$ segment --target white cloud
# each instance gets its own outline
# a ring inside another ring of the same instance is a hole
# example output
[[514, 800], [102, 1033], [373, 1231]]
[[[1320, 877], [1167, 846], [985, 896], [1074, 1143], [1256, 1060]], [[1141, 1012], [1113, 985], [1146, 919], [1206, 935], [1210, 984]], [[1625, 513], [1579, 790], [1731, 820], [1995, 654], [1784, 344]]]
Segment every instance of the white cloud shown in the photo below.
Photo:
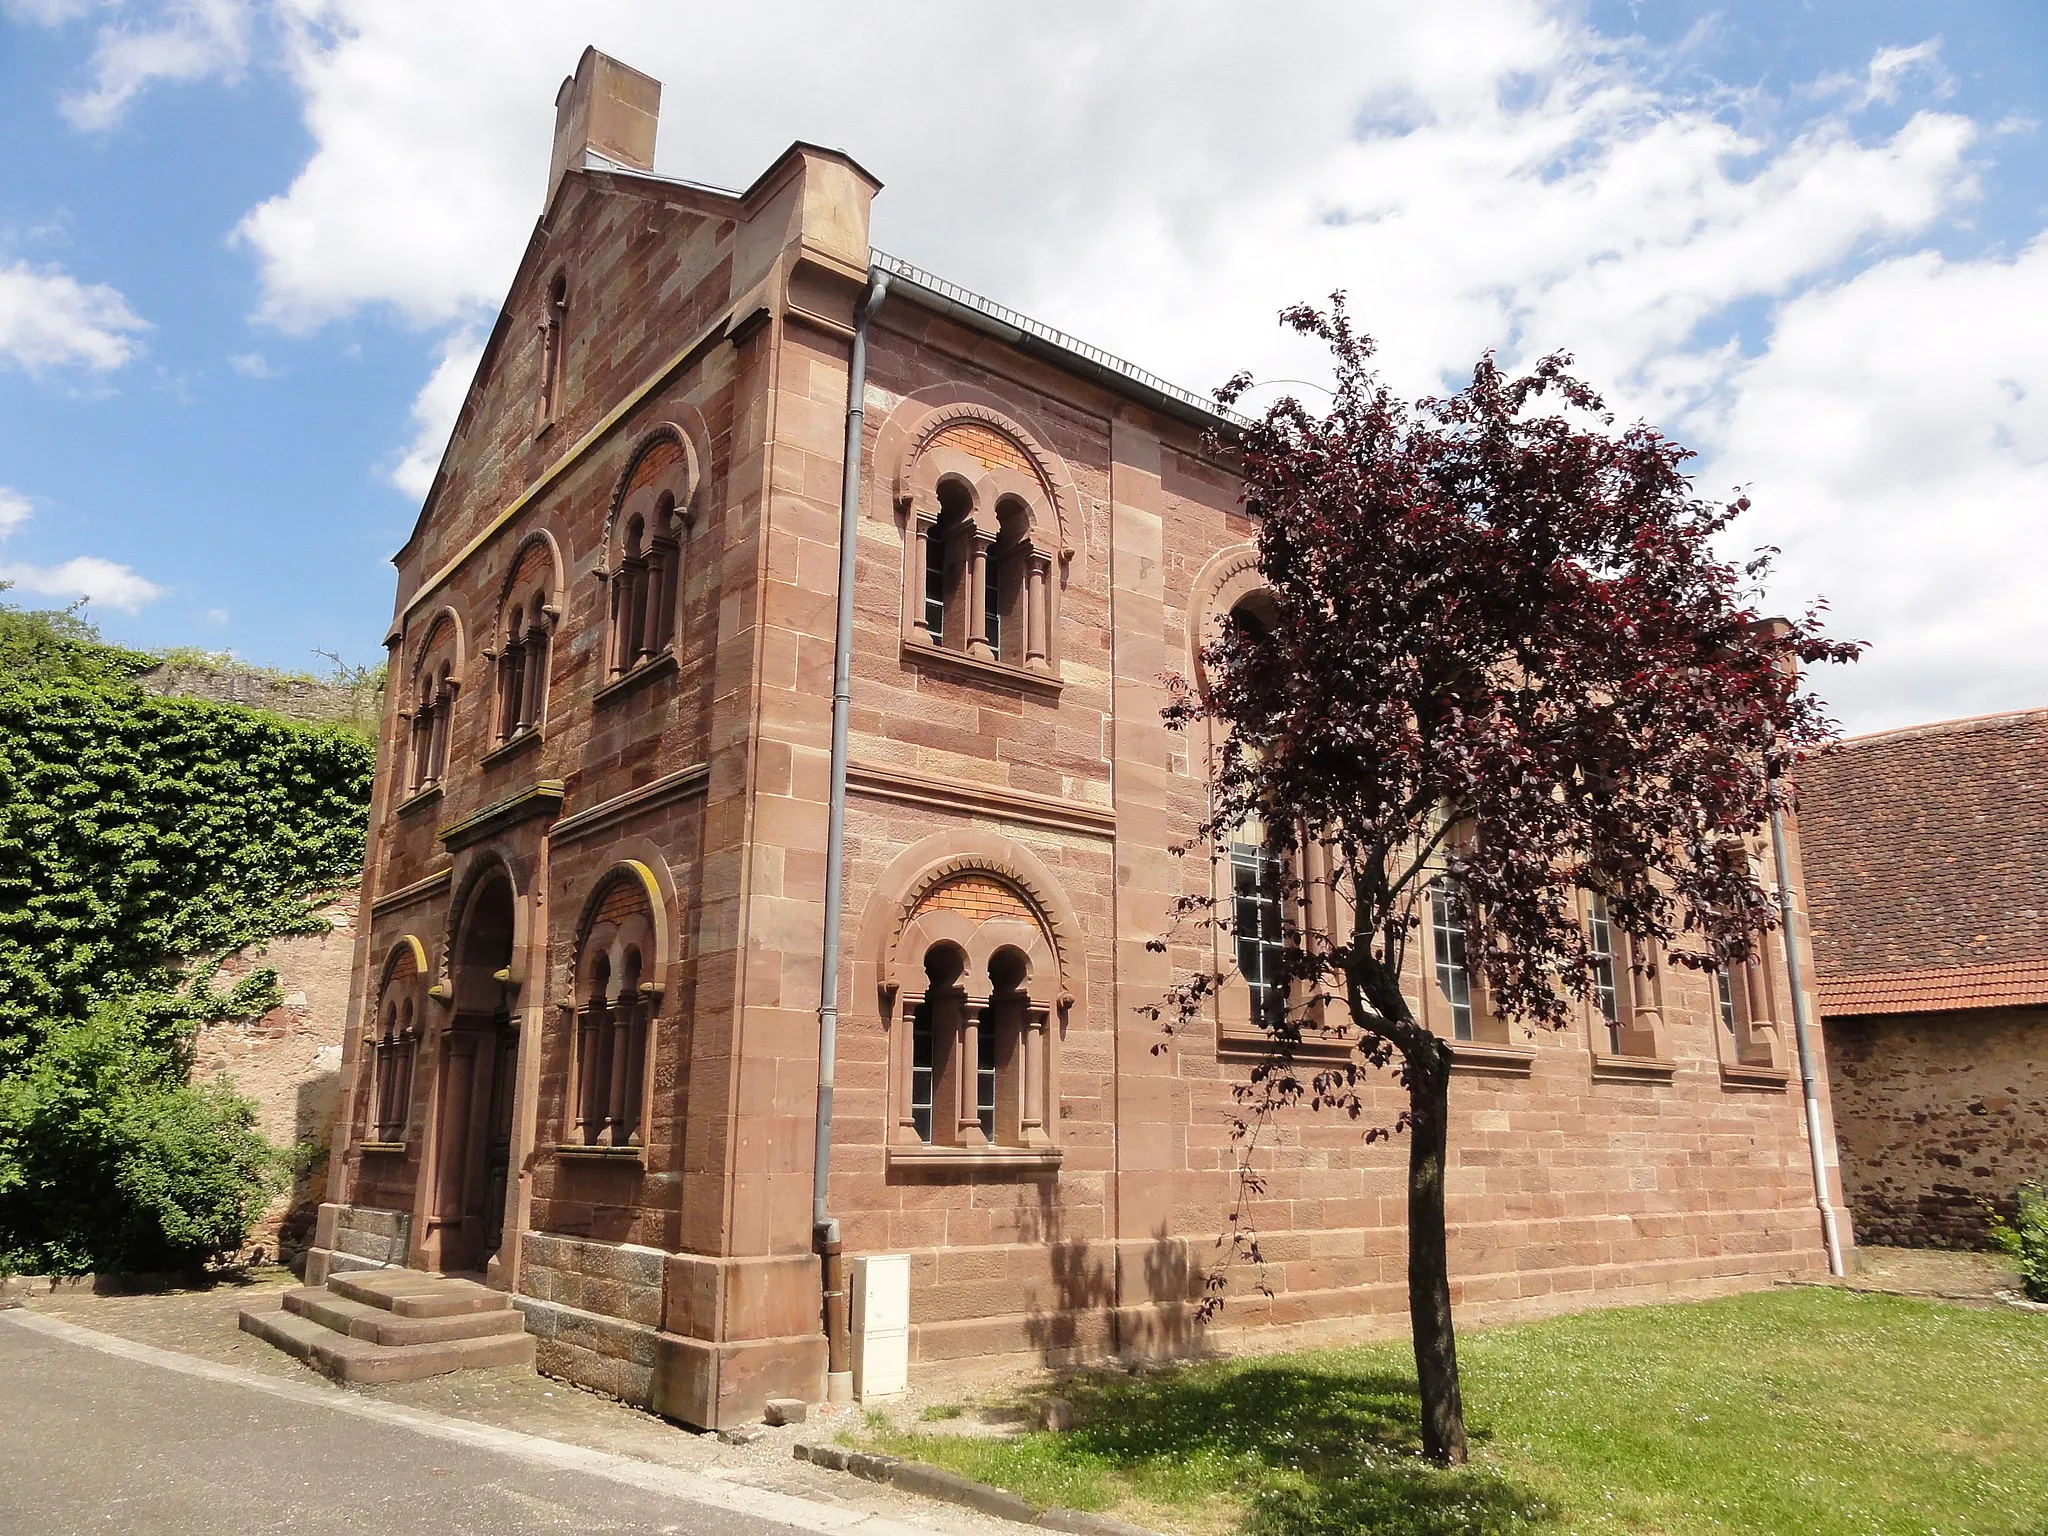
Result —
[[162, 595], [165, 589], [139, 575], [131, 567], [94, 556], [77, 556], [52, 567], [0, 562], [0, 581], [28, 593], [64, 601], [85, 600], [131, 614]]
[[29, 499], [22, 494], [7, 487], [0, 487], [0, 540], [4, 540], [33, 514], [33, 506]]
[[253, 351], [243, 354], [230, 354], [227, 359], [230, 366], [238, 373], [253, 379], [266, 380], [276, 376], [275, 371], [260, 351]]
[[[1787, 590], [1829, 592], [1845, 629], [1880, 646], [1837, 694], [1856, 725], [2041, 700], [2048, 686], [1984, 655], [2022, 656], [2033, 637], [2029, 563], [1990, 547], [1888, 564], [1875, 551], [1926, 543], [1927, 506], [1974, 540], [2011, 532], [2035, 486], [2031, 450], [2048, 390], [1990, 292], [2024, 312], [2048, 257], [1963, 263], [1915, 252], [1974, 208], [1991, 129], [1936, 105], [1953, 89], [1934, 41], [1877, 51], [1862, 70], [1767, 100], [1754, 91], [1680, 92], [1668, 57], [1585, 31], [1576, 8], [1533, 0], [1325, 0], [1252, 10], [1219, 1], [1106, 7], [1077, 0], [873, 12], [815, 5], [650, 7], [608, 0], [572, 8], [526, 0], [279, 0], [284, 46], [315, 149], [288, 188], [248, 212], [237, 232], [259, 262], [262, 319], [298, 331], [370, 308], [446, 337], [392, 480], [416, 496], [428, 487], [487, 326], [540, 209], [555, 89], [588, 41], [664, 81], [661, 170], [742, 187], [794, 137], [843, 146], [890, 184], [874, 206], [875, 243], [1199, 388], [1244, 365], [1278, 377], [1314, 371], [1320, 361], [1272, 324], [1279, 306], [1345, 287], [1400, 388], [1431, 391], [1491, 346], [1513, 361], [1565, 346], [1622, 411], [1665, 422], [1707, 451], [1705, 484], [1754, 482], [1760, 503], [1752, 535], [1787, 545]], [[738, 67], [766, 34], [784, 38], [772, 77]], [[1942, 442], [1888, 480], [1872, 471], [1933, 431]], [[1907, 111], [1896, 128], [1867, 131], [1859, 114], [1877, 102]], [[1900, 361], [1918, 352], [1945, 360], [1923, 377]]]
[[1832, 594], [1837, 629], [1875, 642], [1867, 661], [1823, 685], [1853, 723], [1890, 723], [2048, 703], [2048, 389], [2048, 317], [2038, 297], [2048, 286], [2048, 234], [2013, 256], [1949, 262], [1930, 252], [1900, 256], [1785, 305], [1767, 352], [1741, 368], [1714, 468], [1752, 481], [1758, 504], [1751, 533], [1788, 551], [1778, 590], [1787, 606], [1818, 590]]
[[[161, 18], [153, 24], [110, 23], [100, 29], [92, 62], [92, 85], [65, 98], [61, 110], [75, 128], [104, 131], [117, 123], [132, 99], [157, 80], [186, 82], [236, 74], [248, 61], [251, 14], [249, 0], [173, 0], [161, 7]], [[68, 15], [78, 12], [59, 0], [56, 7]]]
[[0, 14], [24, 24], [55, 27], [84, 16], [109, 0], [0, 0]]
[[11, 362], [34, 374], [51, 367], [74, 366], [104, 371], [121, 367], [140, 352], [136, 334], [148, 328], [115, 288], [100, 284], [83, 284], [55, 267], [38, 270], [20, 262], [0, 267], [0, 364]]
[[[0, 561], [0, 583], [33, 595], [65, 601], [88, 600], [131, 613], [162, 595], [165, 589], [145, 579], [128, 566], [92, 556], [74, 557], [54, 566]], [[0, 487], [0, 543], [20, 528], [33, 513], [33, 504], [25, 495], [6, 487]]]
[[217, 626], [225, 626], [229, 621], [230, 616], [228, 610], [217, 607], [206, 609], [203, 616], [208, 622]]
[[444, 339], [438, 362], [413, 403], [411, 414], [416, 436], [390, 473], [391, 482], [407, 495], [423, 501], [430, 489], [469, 386], [481, 358], [483, 342], [474, 330], [461, 330]]

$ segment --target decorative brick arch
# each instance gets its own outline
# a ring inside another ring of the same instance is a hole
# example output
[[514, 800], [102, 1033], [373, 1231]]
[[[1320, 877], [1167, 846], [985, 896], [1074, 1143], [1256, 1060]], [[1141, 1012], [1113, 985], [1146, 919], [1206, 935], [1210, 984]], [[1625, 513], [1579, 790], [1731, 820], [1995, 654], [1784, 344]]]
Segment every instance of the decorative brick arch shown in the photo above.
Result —
[[606, 869], [590, 887], [576, 928], [577, 949], [571, 956], [567, 991], [561, 1006], [574, 1008], [578, 990], [583, 950], [613, 893], [621, 886], [629, 887], [644, 904], [649, 952], [646, 958], [645, 974], [657, 992], [667, 992], [670, 966], [673, 962], [673, 926], [669, 915], [674, 886], [653, 850], [634, 849], [640, 857], [621, 857]]
[[551, 603], [558, 606], [565, 587], [565, 563], [559, 544], [551, 530], [539, 528], [528, 532], [515, 549], [500, 585], [497, 611], [501, 619], [508, 606], [518, 595], [519, 577], [529, 567], [530, 558], [537, 547], [544, 552], [547, 568], [547, 574], [544, 584]]
[[452, 673], [459, 680], [464, 673], [467, 662], [465, 630], [460, 615], [453, 606], [444, 604], [433, 613], [422, 629], [423, 640], [415, 650], [409, 669], [409, 676], [415, 681], [429, 658], [439, 653], [445, 627], [453, 648], [450, 654]]
[[607, 575], [615, 563], [613, 547], [617, 527], [636, 510], [651, 509], [664, 491], [671, 495], [677, 516], [687, 528], [695, 517], [695, 499], [701, 486], [702, 467], [708, 457], [708, 436], [702, 416], [689, 406], [677, 406], [676, 415], [683, 419], [663, 422], [649, 429], [636, 441], [615, 484], [602, 527], [599, 575]]
[[437, 962], [428, 994], [449, 1007], [455, 1003], [454, 987], [458, 948], [477, 895], [493, 876], [502, 874], [510, 886], [512, 925], [508, 981], [515, 990], [525, 984], [524, 963], [531, 931], [531, 892], [521, 875], [521, 862], [512, 849], [491, 841], [469, 851], [467, 863], [460, 867], [455, 884], [456, 895], [448, 910], [448, 921], [436, 954]]
[[1205, 563], [1189, 589], [1187, 634], [1189, 674], [1198, 688], [1206, 693], [1208, 682], [1202, 652], [1220, 636], [1223, 618], [1243, 599], [1267, 586], [1259, 567], [1257, 545], [1247, 542], [1220, 550]]
[[877, 464], [889, 467], [893, 501], [900, 504], [934, 493], [942, 468], [932, 450], [951, 438], [980, 468], [964, 471], [964, 477], [985, 492], [992, 507], [996, 496], [1016, 493], [1030, 506], [1034, 489], [1050, 514], [1053, 551], [1064, 564], [1076, 556], [1081, 497], [1063, 459], [1044, 445], [1043, 437], [1019, 418], [1014, 406], [966, 383], [945, 383], [905, 396], [884, 422], [877, 439]]
[[880, 877], [863, 915], [854, 981], [857, 996], [876, 996], [885, 1016], [903, 983], [900, 971], [905, 937], [929, 894], [963, 877], [983, 876], [1014, 892], [1044, 931], [1058, 988], [1057, 1001], [1063, 1020], [1087, 1011], [1081, 925], [1069, 898], [1046, 866], [1027, 849], [1009, 839], [990, 832], [943, 832], [928, 837], [904, 850]]
[[379, 972], [379, 991], [389, 985], [397, 975], [401, 962], [410, 959], [414, 974], [425, 980], [431, 979], [426, 949], [421, 939], [407, 932], [394, 941]]

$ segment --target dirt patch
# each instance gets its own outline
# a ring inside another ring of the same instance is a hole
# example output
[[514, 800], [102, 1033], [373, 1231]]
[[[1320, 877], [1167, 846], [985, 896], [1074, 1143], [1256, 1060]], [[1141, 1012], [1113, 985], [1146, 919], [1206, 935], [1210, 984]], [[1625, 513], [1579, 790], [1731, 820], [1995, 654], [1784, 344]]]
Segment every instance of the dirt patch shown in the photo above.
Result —
[[1995, 1253], [1905, 1248], [1871, 1245], [1853, 1249], [1846, 1284], [1854, 1289], [1989, 1300], [2009, 1298], [2020, 1293], [2016, 1263], [2006, 1255]]

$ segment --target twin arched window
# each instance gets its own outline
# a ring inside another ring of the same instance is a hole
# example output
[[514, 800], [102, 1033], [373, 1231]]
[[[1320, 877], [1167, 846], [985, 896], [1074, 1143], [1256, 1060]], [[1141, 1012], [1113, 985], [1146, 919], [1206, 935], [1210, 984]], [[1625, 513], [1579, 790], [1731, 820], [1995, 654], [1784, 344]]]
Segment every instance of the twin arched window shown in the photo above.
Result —
[[431, 629], [415, 669], [411, 712], [408, 791], [416, 795], [436, 786], [446, 773], [453, 709], [460, 682], [456, 669], [453, 624], [445, 617]]
[[660, 998], [652, 902], [658, 898], [630, 865], [609, 877], [599, 892], [586, 923], [576, 968], [575, 1026], [569, 1087], [570, 1146], [635, 1149], [644, 1146], [651, 1022]]
[[538, 729], [544, 718], [551, 660], [551, 636], [556, 610], [550, 599], [551, 562], [546, 544], [537, 540], [527, 547], [507, 584], [497, 644], [496, 741], [505, 745]]
[[664, 491], [645, 513], [637, 512], [625, 520], [620, 539], [617, 564], [611, 581], [609, 678], [618, 678], [669, 653], [673, 640], [679, 558], [680, 536], [674, 495]]
[[1057, 958], [1040, 918], [1017, 891], [995, 876], [972, 872], [944, 882], [921, 899], [899, 942], [904, 990], [896, 1002], [903, 1027], [896, 1031], [893, 1144], [911, 1147], [1050, 1149], [1053, 1143], [1052, 993], [1057, 990]]
[[1060, 522], [1054, 495], [1044, 478], [1041, 453], [1026, 446], [1013, 427], [985, 414], [946, 423], [918, 451], [899, 482], [899, 494], [909, 505], [903, 636], [909, 644], [1050, 676], [1057, 672], [1055, 555], [1061, 551]]
[[691, 517], [697, 481], [696, 451], [681, 429], [671, 424], [657, 429], [636, 452], [622, 478], [606, 528], [605, 578], [608, 588], [608, 629], [605, 653], [605, 680], [612, 683], [675, 656], [675, 620], [681, 584], [681, 545]]
[[402, 939], [387, 965], [371, 1037], [371, 1141], [388, 1145], [404, 1142], [408, 1131], [417, 1048], [424, 1022], [423, 978], [418, 964], [416, 940]]
[[1032, 544], [1030, 511], [1021, 499], [1011, 495], [998, 500], [992, 512], [976, 519], [974, 491], [962, 478], [947, 478], [938, 485], [938, 515], [928, 520], [920, 517], [916, 531], [922, 577], [922, 603], [917, 623], [930, 645], [1031, 670], [1048, 670], [1050, 618], [1050, 557]]

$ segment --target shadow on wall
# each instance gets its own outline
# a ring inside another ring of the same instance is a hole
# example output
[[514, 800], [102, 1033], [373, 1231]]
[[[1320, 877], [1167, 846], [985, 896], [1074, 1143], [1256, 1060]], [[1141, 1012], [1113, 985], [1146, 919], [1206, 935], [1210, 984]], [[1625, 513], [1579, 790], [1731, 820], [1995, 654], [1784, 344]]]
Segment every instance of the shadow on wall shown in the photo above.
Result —
[[339, 1047], [323, 1047], [320, 1056], [334, 1055], [334, 1067], [319, 1072], [297, 1085], [293, 1144], [299, 1150], [286, 1209], [280, 1221], [276, 1239], [276, 1260], [302, 1275], [306, 1249], [311, 1242], [320, 1204], [327, 1198], [331, 1152], [340, 1093]]
[[1190, 1257], [1186, 1241], [1169, 1238], [1162, 1224], [1143, 1254], [1143, 1289], [1119, 1289], [1114, 1245], [1107, 1241], [1066, 1238], [1052, 1180], [1038, 1185], [1038, 1206], [1020, 1226], [1020, 1243], [1044, 1242], [1049, 1255], [1050, 1295], [1043, 1298], [1037, 1286], [1028, 1287], [1024, 1330], [1033, 1350], [1047, 1367], [1069, 1366], [1106, 1353], [1129, 1359], [1182, 1358], [1204, 1352], [1202, 1332], [1194, 1317], [1205, 1277]]

